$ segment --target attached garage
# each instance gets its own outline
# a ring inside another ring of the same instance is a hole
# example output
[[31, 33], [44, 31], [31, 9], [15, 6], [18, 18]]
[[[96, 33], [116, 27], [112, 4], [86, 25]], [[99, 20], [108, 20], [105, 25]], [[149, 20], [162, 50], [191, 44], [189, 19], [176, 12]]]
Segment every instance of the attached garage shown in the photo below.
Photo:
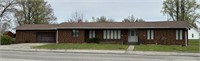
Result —
[[56, 33], [54, 32], [37, 32], [36, 35], [36, 42], [43, 43], [55, 43], [56, 41]]

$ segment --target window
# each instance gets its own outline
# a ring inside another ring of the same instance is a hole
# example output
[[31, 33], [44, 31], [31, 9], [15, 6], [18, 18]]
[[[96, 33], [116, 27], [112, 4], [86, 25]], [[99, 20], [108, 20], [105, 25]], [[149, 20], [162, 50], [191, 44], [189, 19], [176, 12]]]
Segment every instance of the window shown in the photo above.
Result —
[[154, 38], [154, 30], [147, 30], [147, 40], [153, 40]]
[[110, 40], [110, 30], [107, 30], [107, 36], [106, 34], [108, 40], [109, 38]]
[[192, 34], [192, 38], [194, 38], [194, 34]]
[[79, 30], [72, 30], [72, 36], [74, 37], [78, 37], [79, 35]]
[[116, 39], [121, 39], [121, 31], [119, 29], [117, 34], [119, 34], [117, 36], [119, 37]]
[[106, 30], [103, 30], [103, 34], [104, 32], [103, 37], [105, 40], [107, 36], [106, 35]]
[[176, 40], [182, 40], [183, 38], [183, 31], [181, 30], [176, 30]]
[[114, 38], [113, 33], [114, 35], [113, 30], [110, 30], [111, 35], [110, 39], [113, 39]]
[[135, 31], [132, 30], [131, 32], [131, 36], [135, 36]]
[[89, 38], [95, 38], [95, 30], [90, 30], [89, 33]]
[[103, 33], [103, 38], [106, 39], [120, 39], [121, 37], [120, 38], [121, 32], [120, 30], [104, 30]]
[[117, 35], [119, 35], [117, 33], [119, 32], [115, 31], [114, 32], [114, 39], [117, 39]]

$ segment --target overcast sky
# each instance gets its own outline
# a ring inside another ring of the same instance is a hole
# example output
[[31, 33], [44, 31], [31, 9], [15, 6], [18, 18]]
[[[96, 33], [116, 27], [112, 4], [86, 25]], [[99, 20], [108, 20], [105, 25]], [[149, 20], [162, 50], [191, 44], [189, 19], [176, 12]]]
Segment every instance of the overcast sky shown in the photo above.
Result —
[[[63, 22], [67, 20], [71, 17], [73, 13], [77, 11], [83, 13], [85, 19], [91, 20], [92, 16], [96, 17], [105, 16], [108, 18], [115, 19], [113, 20], [120, 21], [128, 16], [133, 15], [137, 18], [142, 18], [146, 21], [166, 21], [167, 19], [168, 18], [161, 13], [162, 5], [162, 4], [164, 0], [46, 0], [47, 2], [51, 4], [52, 8], [54, 9], [54, 13], [57, 18], [57, 22], [59, 23]], [[200, 0], [195, 0], [199, 2], [200, 2]]]

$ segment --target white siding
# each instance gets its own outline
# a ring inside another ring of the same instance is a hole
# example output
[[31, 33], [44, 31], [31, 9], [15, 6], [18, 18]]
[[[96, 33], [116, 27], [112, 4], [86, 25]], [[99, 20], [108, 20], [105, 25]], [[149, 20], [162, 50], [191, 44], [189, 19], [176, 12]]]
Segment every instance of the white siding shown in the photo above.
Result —
[[[192, 28], [191, 27], [189, 31], [188, 29], [188, 39], [199, 39], [200, 37], [197, 29]], [[193, 38], [192, 36], [193, 33]]]

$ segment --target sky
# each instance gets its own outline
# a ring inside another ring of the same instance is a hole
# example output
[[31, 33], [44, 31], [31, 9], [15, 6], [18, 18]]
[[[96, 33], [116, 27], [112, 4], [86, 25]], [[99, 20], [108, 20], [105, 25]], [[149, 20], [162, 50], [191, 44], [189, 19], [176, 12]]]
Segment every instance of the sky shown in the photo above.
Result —
[[[85, 19], [86, 19], [90, 21], [92, 18], [93, 17], [97, 17], [104, 16], [108, 18], [113, 19], [116, 21], [121, 21], [125, 18], [131, 15], [134, 15], [135, 18], [141, 18], [145, 20], [146, 21], [165, 21], [167, 20], [167, 16], [164, 16], [162, 12], [161, 14], [162, 5], [164, 0], [46, 0], [50, 5], [51, 3], [52, 8], [54, 9], [54, 13], [57, 18], [57, 22], [60, 23], [65, 21], [71, 18], [73, 13], [77, 11], [78, 12], [83, 13], [84, 20]], [[195, 0], [199, 3], [200, 3], [200, 0]]]

